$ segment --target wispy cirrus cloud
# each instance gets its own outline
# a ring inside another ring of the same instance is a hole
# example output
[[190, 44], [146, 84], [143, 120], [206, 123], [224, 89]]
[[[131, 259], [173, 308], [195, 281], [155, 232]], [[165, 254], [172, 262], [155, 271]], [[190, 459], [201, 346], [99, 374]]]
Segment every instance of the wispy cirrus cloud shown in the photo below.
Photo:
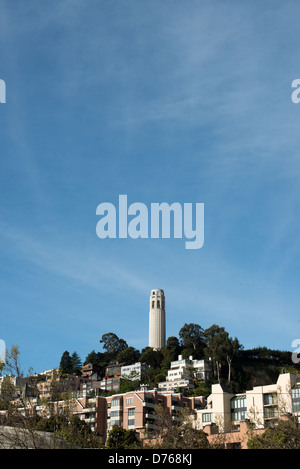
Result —
[[147, 291], [147, 283], [140, 278], [138, 273], [134, 273], [114, 260], [106, 257], [104, 253], [97, 256], [94, 249], [89, 246], [90, 236], [89, 241], [79, 240], [78, 235], [74, 244], [62, 236], [53, 236], [48, 232], [49, 236], [35, 237], [31, 234], [21, 232], [18, 228], [9, 226], [4, 223], [0, 223], [0, 235], [2, 239], [2, 246], [20, 261], [24, 260], [32, 265], [36, 265], [44, 271], [49, 271], [58, 276], [81, 283], [93, 288], [112, 291], [118, 288], [129, 288], [136, 292]]

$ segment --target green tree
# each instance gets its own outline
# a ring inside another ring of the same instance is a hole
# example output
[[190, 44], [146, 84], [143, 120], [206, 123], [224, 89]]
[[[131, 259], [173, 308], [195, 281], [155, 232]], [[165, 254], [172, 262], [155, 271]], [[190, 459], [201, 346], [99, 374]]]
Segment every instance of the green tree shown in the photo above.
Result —
[[57, 435], [61, 437], [66, 443], [68, 448], [103, 448], [103, 444], [102, 439], [93, 433], [91, 429], [88, 424], [81, 420], [76, 415], [72, 415], [65, 419], [61, 419], [61, 423], [58, 419], [59, 424], [56, 428]]
[[130, 346], [119, 352], [116, 358], [119, 362], [119, 363], [123, 363], [127, 365], [133, 364], [137, 362], [138, 361], [140, 356], [140, 352], [133, 347]]
[[198, 396], [202, 396], [205, 398], [207, 398], [211, 393], [211, 384], [203, 381], [204, 382], [199, 383], [196, 387], [188, 392], [188, 396], [193, 396], [197, 397]]
[[225, 348], [226, 358], [228, 366], [228, 378], [227, 380], [230, 385], [231, 379], [231, 373], [232, 363], [233, 361], [237, 356], [242, 347], [237, 338], [232, 339], [227, 333], [227, 336], [225, 344]]
[[126, 430], [121, 427], [117, 425], [114, 425], [108, 435], [106, 443], [107, 448], [112, 449], [124, 449], [137, 448], [141, 446], [140, 442], [138, 439], [134, 430]]
[[191, 355], [196, 359], [200, 359], [203, 358], [203, 352], [205, 345], [203, 334], [203, 329], [200, 325], [193, 323], [188, 324], [186, 322], [179, 332], [180, 344], [182, 349], [182, 353], [184, 357]]
[[222, 366], [227, 365], [228, 367], [228, 375], [227, 380], [230, 384], [231, 376], [231, 368], [233, 359], [236, 357], [239, 351], [242, 347], [239, 342], [237, 338], [233, 339], [231, 338], [225, 328], [214, 324], [212, 326], [204, 331], [204, 335], [206, 342], [207, 346], [205, 351], [208, 356], [212, 358], [214, 368], [214, 372], [217, 379], [220, 383]]
[[55, 435], [55, 440], [63, 441], [66, 448], [103, 448], [103, 442], [101, 438], [94, 434], [89, 425], [78, 417], [79, 416], [73, 414], [69, 407], [64, 408], [62, 413], [58, 413], [49, 406], [48, 407], [50, 414], [48, 417], [44, 417], [36, 416], [35, 420], [32, 421], [32, 425], [35, 430], [40, 431], [54, 433]]
[[[143, 372], [141, 378], [141, 383], [146, 384], [153, 386], [156, 386], [157, 382], [157, 376], [159, 373], [152, 367], [150, 367]], [[160, 382], [160, 379], [159, 380]]]
[[222, 364], [226, 363], [226, 348], [225, 343], [227, 339], [227, 334], [224, 328], [214, 324], [212, 326], [204, 331], [204, 336], [206, 340], [207, 347], [205, 351], [212, 359], [214, 373], [217, 378], [218, 382], [220, 382]]
[[71, 360], [72, 366], [71, 373], [76, 375], [80, 375], [81, 373], [82, 367], [82, 363], [80, 358], [77, 352], [73, 352], [71, 356]]
[[95, 352], [95, 350], [92, 350], [87, 356], [84, 362], [84, 364], [86, 364], [91, 363], [93, 366], [93, 370], [103, 376], [105, 372], [105, 368], [109, 362], [107, 358], [107, 354], [99, 352]]
[[138, 379], [134, 379], [132, 380], [124, 378], [120, 378], [119, 394], [120, 393], [124, 393], [132, 391], [135, 391], [140, 385], [140, 380]]
[[170, 336], [167, 340], [165, 347], [161, 350], [163, 357], [164, 362], [170, 363], [172, 361], [178, 360], [178, 357], [181, 353], [182, 349], [178, 338], [174, 336]]
[[163, 449], [209, 449], [210, 447], [206, 434], [204, 431], [196, 429], [193, 424], [193, 417], [190, 411], [187, 407], [182, 408], [176, 415], [176, 419], [173, 419], [170, 411], [160, 404], [155, 408], [154, 415], [156, 416], [155, 423], [156, 429], [148, 432], [149, 439], [153, 439], [155, 441], [154, 445], [148, 446]]
[[103, 348], [111, 355], [115, 356], [119, 353], [121, 352], [128, 347], [127, 342], [126, 344], [125, 340], [121, 339], [114, 333], [109, 333], [103, 334], [100, 341], [103, 345]]
[[143, 349], [139, 359], [140, 362], [148, 364], [149, 366], [156, 369], [160, 369], [164, 356], [163, 358], [163, 353], [159, 350], [155, 350], [151, 347], [147, 347]]
[[293, 416], [278, 421], [274, 427], [270, 427], [266, 429], [262, 435], [255, 435], [253, 430], [250, 430], [250, 437], [248, 440], [247, 445], [249, 449], [300, 449], [300, 426], [298, 422], [297, 417]]
[[178, 355], [180, 355], [181, 351], [181, 347], [178, 338], [174, 336], [170, 336], [167, 340], [166, 346], [161, 349], [162, 359], [160, 366], [159, 375], [158, 380], [161, 381], [165, 380], [165, 378], [168, 372], [168, 370], [172, 361], [178, 360]]
[[67, 351], [65, 351], [62, 355], [60, 362], [59, 368], [60, 372], [62, 375], [66, 374], [70, 374], [72, 373], [73, 365], [71, 356], [69, 352]]

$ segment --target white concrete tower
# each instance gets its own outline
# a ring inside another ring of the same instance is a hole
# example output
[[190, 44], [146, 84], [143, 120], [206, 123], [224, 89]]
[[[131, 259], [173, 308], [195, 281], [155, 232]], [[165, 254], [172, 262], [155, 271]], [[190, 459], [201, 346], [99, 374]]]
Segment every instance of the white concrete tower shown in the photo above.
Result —
[[156, 350], [163, 348], [166, 344], [166, 329], [165, 306], [165, 300], [164, 291], [160, 289], [156, 289], [151, 291], [150, 300], [149, 323], [149, 346]]

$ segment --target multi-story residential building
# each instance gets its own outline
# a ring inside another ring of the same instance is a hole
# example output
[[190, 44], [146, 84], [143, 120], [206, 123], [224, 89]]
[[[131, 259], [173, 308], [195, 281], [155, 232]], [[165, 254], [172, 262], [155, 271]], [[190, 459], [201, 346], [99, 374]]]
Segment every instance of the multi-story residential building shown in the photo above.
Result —
[[82, 366], [82, 372], [81, 376], [87, 378], [97, 377], [97, 372], [96, 374], [93, 368], [93, 364], [92, 363], [88, 363]]
[[117, 362], [107, 366], [105, 369], [105, 377], [108, 379], [115, 378], [119, 378], [121, 375], [121, 369], [123, 365], [124, 367], [124, 363], [121, 363]]
[[181, 393], [169, 394], [163, 394], [155, 389], [139, 389], [141, 390], [110, 396], [105, 398], [107, 403], [107, 411], [106, 434], [110, 431], [114, 425], [118, 425], [125, 429], [133, 429], [138, 432], [141, 438], [146, 437], [148, 431], [156, 429], [156, 422], [157, 416], [154, 411], [159, 404], [168, 411], [170, 418], [174, 420], [178, 417], [178, 413], [185, 405], [189, 407], [191, 411], [201, 408], [205, 405], [205, 400], [201, 397], [184, 397]]
[[99, 389], [103, 391], [118, 391], [120, 386], [121, 371], [121, 367], [125, 364], [116, 362], [107, 366], [105, 369], [105, 376], [100, 379], [99, 384]]
[[187, 359], [183, 359], [182, 355], [178, 355], [178, 360], [171, 362], [170, 368], [166, 377], [166, 381], [158, 383], [158, 387], [160, 391], [171, 392], [175, 391], [177, 389], [193, 389], [195, 386], [195, 382], [200, 381], [207, 380], [211, 374], [211, 366], [210, 361], [204, 360], [194, 360], [192, 356]]
[[37, 386], [39, 390], [39, 396], [44, 398], [51, 399], [55, 395], [57, 396], [62, 393], [67, 393], [67, 392], [75, 394], [79, 393], [81, 386], [85, 379], [80, 377], [76, 375], [67, 375], [63, 378], [58, 375], [54, 370], [53, 373], [48, 375], [45, 380], [37, 383]]
[[157, 417], [155, 410], [159, 404], [166, 410], [171, 420], [176, 420], [181, 409], [186, 406], [191, 410], [195, 418], [194, 423], [195, 427], [203, 430], [207, 433], [209, 441], [221, 443], [227, 448], [247, 448], [247, 424], [251, 423], [252, 430], [257, 433], [262, 433], [267, 426], [275, 425], [278, 418], [284, 417], [288, 414], [296, 415], [300, 422], [300, 382], [295, 375], [288, 373], [282, 373], [275, 384], [260, 386], [255, 386], [252, 390], [237, 394], [230, 393], [222, 384], [212, 384], [212, 392], [206, 401], [203, 397], [187, 397], [180, 393], [165, 393], [155, 389], [149, 389], [145, 386], [136, 391], [127, 392], [106, 397], [98, 396], [91, 398], [87, 396], [79, 397], [64, 401], [57, 401], [47, 405], [38, 405], [34, 406], [36, 413], [46, 416], [49, 409], [59, 412], [63, 407], [68, 406], [71, 411], [91, 426], [91, 429], [105, 441], [109, 432], [115, 424], [125, 429], [131, 429], [136, 431], [141, 439], [148, 438], [151, 431], [157, 428]]
[[125, 365], [121, 367], [121, 378], [125, 378], [133, 380], [141, 380], [142, 373], [146, 371], [149, 367], [149, 365], [139, 362], [137, 362], [131, 365]]
[[55, 373], [58, 373], [58, 369], [56, 368], [52, 368], [54, 369], [45, 370], [42, 372], [38, 374], [41, 376], [45, 376], [48, 380], [48, 378], [52, 378]]
[[[67, 400], [62, 400], [35, 405], [26, 408], [26, 412], [32, 412], [43, 417], [47, 417], [52, 413], [60, 413], [62, 409], [67, 408], [69, 412], [79, 417], [83, 421], [90, 425], [91, 429], [105, 441], [109, 432], [114, 425], [118, 425], [125, 429], [131, 429], [136, 431], [141, 439], [148, 437], [150, 431], [157, 429], [156, 422], [157, 416], [154, 411], [159, 404], [166, 410], [171, 420], [176, 420], [181, 409], [186, 405], [193, 412], [205, 406], [205, 399], [194, 397], [188, 398], [179, 393], [165, 395], [160, 393], [155, 389], [148, 390], [146, 387], [139, 390], [120, 394], [113, 395], [108, 397], [97, 396], [92, 398], [85, 396], [78, 398], [74, 397]], [[25, 411], [21, 407], [20, 412]]]
[[263, 431], [266, 427], [275, 425], [277, 420], [289, 414], [296, 415], [300, 422], [300, 383], [297, 379], [297, 375], [289, 373], [284, 373], [279, 375], [277, 382], [275, 384], [260, 386], [256, 386], [251, 390], [244, 393], [234, 394], [230, 393], [223, 384], [216, 384], [212, 385], [212, 391], [207, 400], [206, 408], [202, 409], [196, 411], [197, 418], [195, 423], [198, 428], [203, 429], [209, 434], [226, 434], [230, 435], [230, 441], [236, 445], [243, 443], [245, 448], [245, 432], [246, 422], [251, 423], [253, 428], [257, 431]]

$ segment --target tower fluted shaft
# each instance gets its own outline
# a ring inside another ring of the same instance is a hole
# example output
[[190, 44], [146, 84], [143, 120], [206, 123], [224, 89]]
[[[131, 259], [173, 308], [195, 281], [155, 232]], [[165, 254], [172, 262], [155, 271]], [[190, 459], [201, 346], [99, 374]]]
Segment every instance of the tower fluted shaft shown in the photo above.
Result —
[[150, 300], [149, 323], [149, 346], [156, 350], [159, 350], [165, 346], [166, 342], [166, 325], [165, 304], [165, 300], [164, 291], [160, 289], [156, 289], [151, 291]]

